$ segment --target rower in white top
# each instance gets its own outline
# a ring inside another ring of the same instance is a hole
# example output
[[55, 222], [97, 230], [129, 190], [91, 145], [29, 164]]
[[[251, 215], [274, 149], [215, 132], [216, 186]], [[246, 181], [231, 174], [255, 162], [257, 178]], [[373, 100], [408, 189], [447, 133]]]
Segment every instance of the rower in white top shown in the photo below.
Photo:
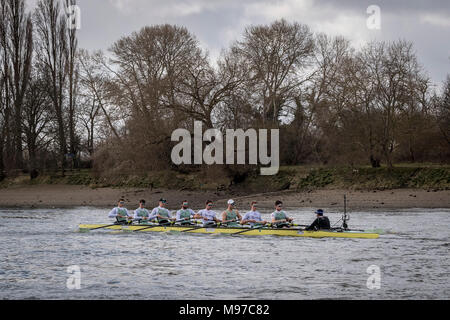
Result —
[[264, 220], [263, 221], [259, 211], [257, 211], [257, 203], [258, 202], [254, 201], [251, 204], [251, 209], [244, 216], [241, 221], [241, 224], [250, 224], [251, 227], [264, 225], [268, 222]]
[[151, 213], [149, 219], [153, 221], [154, 220], [158, 222], [160, 223], [158, 224], [169, 224], [170, 222], [171, 221], [176, 219], [172, 218], [170, 212], [165, 206], [167, 202], [166, 199], [162, 198], [159, 201], [159, 206], [154, 208]]
[[124, 206], [125, 200], [123, 199], [119, 199], [117, 207], [114, 208], [109, 212], [108, 217], [111, 218], [116, 218], [116, 220], [115, 224], [128, 224], [132, 222], [132, 216]]
[[150, 219], [150, 213], [145, 207], [145, 200], [143, 199], [139, 201], [139, 206], [138, 208], [134, 210], [134, 214], [133, 219], [139, 223], [140, 224], [144, 223], [148, 223]]
[[209, 227], [216, 226], [218, 222], [222, 221], [216, 218], [216, 212], [212, 210], [213, 204], [211, 200], [207, 200], [205, 209], [199, 210], [195, 216], [193, 217], [196, 219], [202, 219], [203, 221], [203, 225], [204, 227], [208, 226]]

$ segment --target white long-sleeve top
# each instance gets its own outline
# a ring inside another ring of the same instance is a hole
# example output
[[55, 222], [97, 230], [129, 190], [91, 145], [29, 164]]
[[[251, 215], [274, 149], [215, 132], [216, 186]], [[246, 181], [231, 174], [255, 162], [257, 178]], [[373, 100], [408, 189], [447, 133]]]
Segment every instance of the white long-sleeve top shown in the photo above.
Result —
[[[243, 216], [242, 221], [249, 220], [262, 221], [262, 219], [261, 215], [259, 211], [249, 211]], [[255, 223], [249, 223], [252, 227]]]
[[122, 207], [115, 207], [109, 212], [108, 217], [111, 218], [117, 217], [119, 214], [119, 212], [121, 216], [126, 216], [130, 217], [132, 216], [128, 211], [126, 208]]
[[216, 212], [212, 210], [204, 209], [200, 210], [199, 209], [198, 214], [200, 214], [203, 218], [203, 220], [209, 221], [213, 221], [216, 216]]

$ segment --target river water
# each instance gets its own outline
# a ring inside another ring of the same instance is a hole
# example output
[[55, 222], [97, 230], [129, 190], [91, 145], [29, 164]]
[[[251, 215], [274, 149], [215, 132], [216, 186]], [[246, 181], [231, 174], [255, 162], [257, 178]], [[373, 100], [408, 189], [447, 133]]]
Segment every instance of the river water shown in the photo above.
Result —
[[[254, 237], [244, 236], [152, 233], [127, 233], [99, 230], [82, 233], [77, 231], [78, 223], [108, 223], [107, 209], [80, 207], [68, 209], [0, 209], [0, 299], [450, 299], [450, 209], [416, 209], [368, 212], [352, 212], [349, 226], [358, 229], [380, 229], [385, 232], [378, 239], [322, 239], [263, 236]], [[289, 208], [288, 212], [302, 225], [313, 221], [312, 208]], [[77, 267], [80, 271], [79, 289], [72, 287], [78, 282], [68, 281]], [[341, 218], [340, 212], [327, 212], [332, 224]], [[269, 219], [269, 213], [262, 210], [264, 219]]]

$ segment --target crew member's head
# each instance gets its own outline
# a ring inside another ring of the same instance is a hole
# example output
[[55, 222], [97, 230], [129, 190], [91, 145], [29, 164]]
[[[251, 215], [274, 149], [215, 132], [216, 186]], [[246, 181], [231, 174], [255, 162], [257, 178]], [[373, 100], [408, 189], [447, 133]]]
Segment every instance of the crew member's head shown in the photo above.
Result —
[[228, 206], [229, 209], [230, 207], [230, 209], [234, 207], [235, 207], [235, 201], [233, 199], [229, 199], [227, 202]]
[[211, 200], [207, 200], [205, 203], [206, 205], [206, 209], [210, 210], [210, 208], [211, 210], [213, 206], [213, 202]]
[[275, 202], [275, 207], [277, 211], [280, 211], [282, 209], [283, 205], [282, 201], [278, 200]]
[[322, 217], [323, 215], [323, 210], [321, 209], [317, 209], [315, 212], [315, 213], [317, 216], [318, 217]]
[[256, 201], [252, 201], [251, 204], [251, 211], [256, 211], [257, 206], [257, 202]]
[[166, 199], [162, 198], [160, 198], [159, 201], [159, 206], [161, 207], [165, 207], [166, 203], [167, 203]]
[[123, 207], [123, 206], [125, 202], [125, 200], [123, 199], [119, 199], [118, 203], [118, 207]]
[[142, 198], [139, 202], [139, 206], [140, 208], [144, 208], [145, 206], [145, 200], [143, 199]]
[[187, 209], [189, 206], [189, 204], [187, 200], [183, 200], [182, 204], [182, 208], [185, 209]]

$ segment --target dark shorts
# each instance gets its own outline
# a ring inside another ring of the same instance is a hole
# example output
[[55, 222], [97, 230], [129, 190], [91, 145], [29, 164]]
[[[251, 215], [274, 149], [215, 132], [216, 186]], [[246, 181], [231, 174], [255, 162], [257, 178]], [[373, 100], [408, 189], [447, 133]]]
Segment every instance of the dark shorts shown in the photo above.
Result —
[[203, 222], [203, 227], [205, 227], [212, 228], [217, 226], [217, 223], [213, 221], [206, 221], [208, 222]]
[[178, 222], [177, 225], [184, 225], [182, 226], [189, 225], [194, 225], [194, 223], [190, 221], [184, 221], [182, 222]]
[[125, 220], [121, 221], [117, 220], [113, 223], [116, 225], [128, 225], [132, 223], [132, 221], [127, 221]]

